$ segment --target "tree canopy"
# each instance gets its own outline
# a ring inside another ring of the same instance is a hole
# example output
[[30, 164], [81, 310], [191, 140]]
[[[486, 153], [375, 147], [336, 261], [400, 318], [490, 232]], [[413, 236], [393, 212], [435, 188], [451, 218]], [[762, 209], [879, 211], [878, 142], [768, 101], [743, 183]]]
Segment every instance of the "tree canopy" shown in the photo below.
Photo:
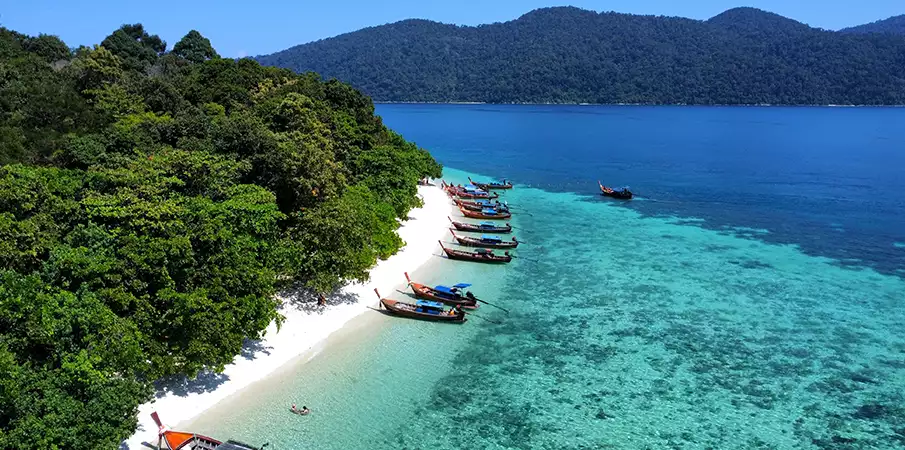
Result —
[[368, 98], [347, 85], [243, 60], [220, 59], [206, 38], [192, 30], [167, 54], [165, 43], [138, 24], [122, 26], [94, 48], [83, 47], [73, 53], [55, 36], [31, 37], [0, 27], [0, 443], [2, 449], [112, 449], [135, 430], [137, 406], [151, 397], [151, 382], [165, 376], [223, 369], [241, 350], [245, 338], [259, 338], [271, 322], [280, 320], [274, 291], [291, 282], [326, 291], [347, 280], [365, 280], [373, 263], [396, 252], [403, 244], [395, 230], [417, 201], [416, 184], [422, 176], [439, 176], [440, 167], [428, 153], [385, 128]]
[[752, 8], [735, 8], [706, 21], [679, 18], [593, 12], [570, 7], [537, 9], [513, 21], [472, 27], [449, 25], [422, 20], [410, 20], [371, 28], [299, 46], [256, 59], [263, 64], [304, 72], [312, 71], [350, 83], [379, 101], [472, 101], [489, 102], [687, 104], [905, 104], [905, 39], [894, 35], [841, 33], [812, 28], [799, 22]]
[[842, 33], [863, 34], [887, 34], [905, 36], [905, 15], [899, 15], [890, 18], [858, 26], [847, 28], [839, 31]]
[[181, 39], [174, 47], [172, 53], [178, 56], [186, 59], [192, 62], [200, 62], [220, 57], [212, 46], [210, 41], [195, 30], [191, 30], [188, 34]]

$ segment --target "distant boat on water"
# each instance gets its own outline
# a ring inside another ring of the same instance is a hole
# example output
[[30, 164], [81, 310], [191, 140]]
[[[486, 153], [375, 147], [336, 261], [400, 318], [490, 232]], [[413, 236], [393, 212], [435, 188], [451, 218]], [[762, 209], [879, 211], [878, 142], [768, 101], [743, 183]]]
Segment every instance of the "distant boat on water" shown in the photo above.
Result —
[[495, 182], [477, 182], [473, 181], [469, 176], [468, 179], [473, 185], [478, 187], [486, 191], [493, 190], [503, 190], [512, 189], [513, 187], [512, 183], [504, 179], [501, 183]]
[[604, 185], [598, 180], [598, 184], [601, 191], [601, 195], [613, 198], [620, 199], [628, 200], [633, 198], [633, 194], [628, 187], [624, 187], [619, 190], [616, 190]]

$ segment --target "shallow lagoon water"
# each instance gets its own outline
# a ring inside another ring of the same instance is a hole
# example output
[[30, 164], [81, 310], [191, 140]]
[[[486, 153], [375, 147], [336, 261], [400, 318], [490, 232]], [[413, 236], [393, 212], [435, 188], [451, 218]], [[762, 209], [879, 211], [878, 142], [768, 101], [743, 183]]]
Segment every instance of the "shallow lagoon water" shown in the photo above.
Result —
[[[490, 267], [437, 259], [412, 277], [430, 283], [472, 281], [479, 296], [512, 309], [510, 314], [484, 307], [477, 313], [499, 324], [476, 318], [461, 326], [424, 323], [369, 314], [360, 325], [305, 364], [295, 364], [266, 382], [222, 405], [222, 409], [195, 423], [197, 431], [256, 442], [268, 441], [277, 449], [611, 448], [615, 449], [712, 448], [864, 449], [905, 447], [905, 280], [893, 274], [905, 266], [905, 256], [887, 239], [887, 253], [873, 252], [857, 261], [842, 262], [837, 251], [821, 255], [821, 247], [768, 220], [757, 204], [748, 205], [754, 221], [730, 220], [723, 214], [673, 214], [674, 204], [653, 214], [654, 200], [626, 204], [560, 189], [520, 187], [503, 195], [516, 212], [516, 235], [526, 242], [511, 267]], [[828, 214], [827, 227], [813, 226], [814, 232], [841, 233], [833, 228], [853, 228], [849, 219]], [[877, 243], [899, 233], [884, 222], [860, 230], [883, 229], [881, 233], [857, 238]], [[315, 413], [300, 418], [285, 412], [291, 402], [307, 404]], [[473, 174], [449, 168], [444, 175], [458, 182]], [[896, 220], [894, 201], [880, 209]], [[406, 299], [402, 293], [385, 293], [388, 298]], [[837, 236], [838, 245], [855, 248]], [[383, 116], [395, 127], [391, 113]]]
[[[421, 409], [420, 419], [396, 442], [405, 448], [890, 448], [905, 443], [905, 350], [903, 300], [905, 281], [869, 270], [839, 267], [832, 260], [807, 256], [794, 247], [768, 244], [730, 232], [719, 232], [667, 218], [651, 218], [606, 202], [569, 194], [522, 190], [512, 196], [512, 204], [530, 204], [533, 217], [520, 218], [526, 240], [543, 243], [519, 253], [536, 259], [509, 273], [504, 290], [516, 306], [500, 325], [483, 327], [468, 345], [481, 351], [463, 351], [454, 359], [452, 374], [439, 383]], [[461, 446], [443, 444], [449, 437], [464, 429]], [[571, 231], [552, 237], [543, 232], [555, 227]], [[461, 374], [477, 382], [465, 383]], [[583, 228], [589, 221], [599, 226]]]

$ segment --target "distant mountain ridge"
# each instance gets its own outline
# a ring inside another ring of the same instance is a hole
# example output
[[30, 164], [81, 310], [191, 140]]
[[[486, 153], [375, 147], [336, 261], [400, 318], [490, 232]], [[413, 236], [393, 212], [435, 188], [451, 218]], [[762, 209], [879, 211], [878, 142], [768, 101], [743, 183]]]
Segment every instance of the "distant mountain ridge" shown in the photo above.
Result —
[[855, 33], [859, 34], [874, 33], [881, 33], [905, 36], [905, 15], [900, 15], [886, 19], [863, 25], [847, 28], [840, 30], [841, 33]]
[[352, 84], [379, 101], [530, 103], [747, 104], [905, 104], [905, 37], [869, 32], [833, 32], [815, 28], [779, 15], [752, 8], [733, 8], [705, 21], [684, 18], [595, 12], [572, 7], [556, 7], [533, 10], [512, 21], [476, 26], [460, 26], [414, 19], [368, 28], [255, 58], [263, 64], [314, 72]]

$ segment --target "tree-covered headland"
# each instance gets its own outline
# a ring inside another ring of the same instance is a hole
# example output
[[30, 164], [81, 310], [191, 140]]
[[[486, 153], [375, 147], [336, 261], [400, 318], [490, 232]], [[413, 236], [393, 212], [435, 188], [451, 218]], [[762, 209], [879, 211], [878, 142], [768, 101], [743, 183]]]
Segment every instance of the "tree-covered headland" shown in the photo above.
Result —
[[416, 183], [422, 176], [439, 176], [440, 168], [428, 153], [383, 126], [369, 99], [346, 84], [260, 65], [251, 59], [223, 59], [200, 33], [192, 30], [169, 51], [166, 43], [137, 24], [122, 26], [95, 47], [72, 49], [53, 35], [28, 36], [0, 27], [0, 449], [113, 449], [135, 429], [137, 406], [151, 398], [153, 380], [176, 374], [194, 375], [203, 369], [219, 370], [239, 353], [245, 338], [259, 338], [269, 323], [280, 318], [274, 293], [287, 282], [325, 291], [347, 280], [364, 280], [373, 263], [394, 253], [403, 245], [395, 230], [411, 208], [417, 206]]

